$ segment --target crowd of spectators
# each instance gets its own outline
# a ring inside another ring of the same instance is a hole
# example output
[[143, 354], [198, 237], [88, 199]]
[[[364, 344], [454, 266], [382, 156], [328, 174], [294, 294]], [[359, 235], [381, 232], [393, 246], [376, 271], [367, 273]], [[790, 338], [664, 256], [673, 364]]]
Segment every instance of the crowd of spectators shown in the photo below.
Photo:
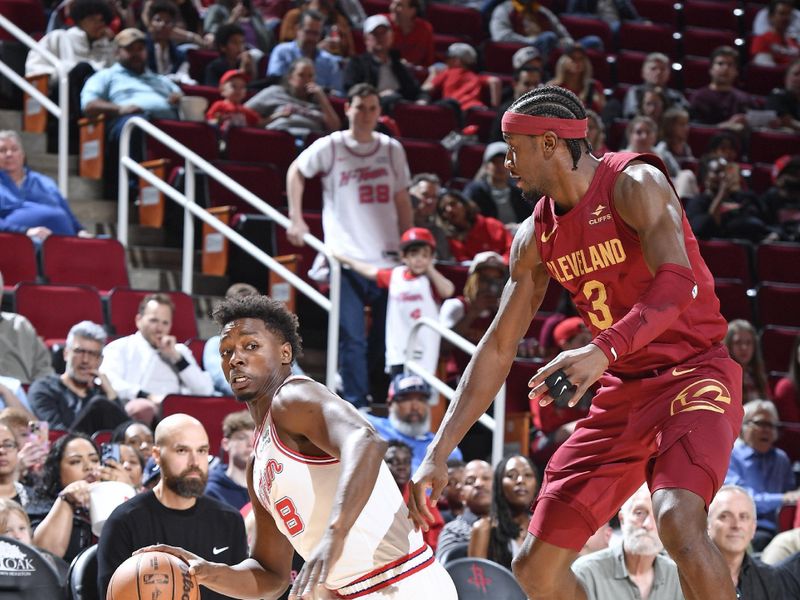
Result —
[[[774, 165], [771, 188], [758, 190], [747, 175], [761, 158], [748, 153], [750, 137], [760, 129], [800, 132], [800, 13], [786, 0], [774, 0], [756, 18], [747, 51], [721, 45], [709, 55], [708, 84], [691, 91], [671, 85], [672, 58], [655, 51], [642, 60], [641, 83], [610, 91], [595, 77], [592, 59], [605, 48], [597, 36], [573, 36], [554, 10], [528, 0], [449, 3], [481, 10], [490, 40], [520, 44], [507, 75], [484, 71], [485, 55], [469, 43], [438, 44], [422, 0], [391, 0], [385, 13], [367, 15], [354, 0], [173, 2], [153, 0], [128, 6], [96, 0], [74, 0], [59, 8], [42, 44], [67, 64], [74, 117], [105, 115], [112, 154], [126, 119], [141, 113], [153, 119], [179, 119], [181, 98], [199, 82], [220, 92], [205, 116], [224, 136], [231, 127], [261, 127], [288, 132], [304, 149], [287, 173], [291, 241], [300, 245], [309, 229], [303, 218], [303, 188], [310, 177], [329, 176], [337, 151], [352, 157], [353, 172], [369, 167], [376, 152], [386, 152], [386, 183], [353, 187], [359, 205], [332, 200], [346, 186], [324, 183], [324, 238], [346, 266], [343, 286], [342, 395], [361, 409], [387, 401], [388, 417], [368, 417], [383, 436], [394, 440], [386, 460], [402, 489], [430, 441], [432, 391], [420, 378], [404, 373], [404, 348], [396, 347], [417, 317], [429, 316], [476, 344], [498, 310], [514, 230], [531, 212], [506, 170], [499, 118], [514, 99], [545, 83], [570, 89], [590, 108], [590, 139], [597, 158], [610, 148], [657, 154], [666, 164], [696, 237], [743, 239], [753, 243], [800, 240], [800, 156], [785, 156]], [[84, 321], [65, 333], [65, 372], [54, 373], [49, 352], [23, 314], [0, 313], [0, 452], [12, 458], [0, 464], [0, 521], [6, 533], [41, 548], [57, 567], [97, 540], [88, 515], [92, 485], [104, 481], [129, 482], [140, 494], [108, 521], [115, 538], [100, 535], [102, 588], [123, 555], [151, 541], [167, 541], [190, 548], [199, 542], [177, 535], [210, 511], [226, 520], [233, 563], [247, 543], [237, 512], [247, 504], [244, 473], [255, 425], [243, 415], [231, 415], [221, 426], [228, 463], [209, 464], [207, 431], [189, 416], [160, 420], [160, 405], [166, 395], [229, 393], [226, 382], [211, 378], [217, 370], [213, 343], [203, 368], [170, 332], [174, 308], [168, 297], [156, 294], [144, 300], [135, 319], [137, 333], [108, 343], [100, 325]], [[772, 568], [750, 558], [744, 549], [763, 550], [778, 532], [781, 508], [795, 506], [800, 492], [791, 464], [800, 458], [800, 334], [775, 381], [763, 365], [756, 326], [744, 320], [732, 320], [725, 342], [744, 373], [745, 420], [731, 460], [726, 486], [709, 509], [709, 533], [730, 566], [734, 582], [761, 598], [791, 590], [797, 560]], [[451, 456], [452, 479], [440, 502], [442, 530], [429, 540], [441, 557], [458, 545], [506, 566], [524, 537], [527, 508], [537, 492], [539, 468], [580, 419], [581, 405], [572, 414], [532, 416], [531, 455], [504, 458], [495, 471], [481, 459], [462, 464], [460, 451]], [[607, 597], [619, 585], [653, 597], [680, 597], [674, 564], [662, 555], [646, 488], [620, 508], [621, 543], [605, 550], [610, 528], [600, 528], [595, 554], [577, 562], [574, 569], [593, 597]], [[51, 234], [89, 236], [51, 179], [27, 167], [20, 136], [0, 131], [0, 231], [20, 232], [40, 242]], [[477, 173], [448, 182], [429, 172], [412, 172], [394, 112], [406, 103], [431, 104], [452, 111], [458, 136], [474, 136], [470, 118], [495, 110]], [[601, 19], [616, 32], [625, 21], [644, 21], [631, 1], [595, 2], [569, 1], [565, 14]], [[570, 313], [523, 358], [538, 360], [580, 344], [589, 332]], [[751, 64], [785, 68], [783, 86], [757, 97], [741, 88], [742, 71]], [[456, 382], [469, 357], [447, 344], [437, 345], [431, 371], [441, 364], [449, 382]], [[392, 301], [406, 300], [413, 279], [424, 300], [407, 323], [391, 322]], [[104, 462], [90, 435], [113, 429], [120, 459]], [[48, 62], [32, 51], [26, 63], [26, 75], [48, 74], [50, 95], [59, 85]], [[50, 445], [31, 435], [30, 421], [70, 432]], [[692, 128], [703, 125], [718, 130], [706, 148], [691, 144]], [[437, 261], [456, 265], [467, 281], [457, 290]], [[216, 51], [192, 80], [189, 56]], [[395, 376], [387, 395], [370, 379], [375, 371]], [[725, 528], [745, 530], [746, 545], [732, 547]], [[189, 458], [173, 453], [177, 438], [191, 450]], [[134, 137], [133, 156], [144, 157], [144, 146]], [[366, 305], [371, 308], [369, 337], [362, 314]], [[360, 177], [339, 172], [339, 182]], [[366, 203], [378, 210], [365, 218]]]

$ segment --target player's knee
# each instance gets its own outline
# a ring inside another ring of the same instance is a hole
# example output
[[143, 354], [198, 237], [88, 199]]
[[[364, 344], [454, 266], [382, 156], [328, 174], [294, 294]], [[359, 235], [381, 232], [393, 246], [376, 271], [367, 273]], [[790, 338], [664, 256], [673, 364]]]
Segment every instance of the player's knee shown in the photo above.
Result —
[[704, 515], [699, 519], [694, 507], [687, 507], [676, 501], [668, 501], [663, 503], [658, 507], [656, 517], [659, 536], [665, 548], [676, 563], [692, 556], [703, 542], [706, 528]]

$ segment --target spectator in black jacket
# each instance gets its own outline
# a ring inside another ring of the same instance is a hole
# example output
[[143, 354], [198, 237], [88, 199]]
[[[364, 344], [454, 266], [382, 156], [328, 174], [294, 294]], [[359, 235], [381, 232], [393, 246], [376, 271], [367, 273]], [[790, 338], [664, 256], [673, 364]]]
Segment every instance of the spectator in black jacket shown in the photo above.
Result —
[[613, 0], [601, 3], [597, 0], [568, 0], [567, 7], [565, 13], [597, 18], [608, 23], [611, 28], [614, 32], [618, 31], [620, 26], [623, 21], [635, 21], [641, 19], [633, 3], [629, 0]]
[[465, 187], [464, 194], [479, 206], [481, 214], [496, 218], [508, 226], [520, 223], [531, 214], [531, 208], [522, 197], [522, 191], [510, 180], [508, 172], [504, 164], [507, 147], [506, 142], [493, 142], [487, 146], [483, 156], [483, 164], [472, 182]]
[[105, 331], [101, 326], [90, 321], [83, 321], [70, 328], [64, 350], [66, 369], [62, 375], [48, 375], [35, 381], [29, 391], [29, 401], [34, 412], [39, 419], [47, 421], [51, 428], [81, 432], [90, 435], [101, 429], [112, 429], [129, 419], [106, 375], [98, 372], [102, 359], [102, 352], [106, 339]]
[[344, 89], [349, 89], [357, 83], [368, 83], [378, 89], [383, 112], [389, 112], [398, 100], [413, 101], [417, 99], [420, 89], [419, 84], [412, 73], [403, 63], [398, 52], [392, 49], [393, 35], [390, 22], [385, 15], [373, 15], [365, 20], [363, 31], [366, 52], [351, 58], [344, 72]]
[[770, 94], [766, 102], [766, 109], [775, 110], [781, 127], [789, 128], [795, 131], [800, 131], [800, 59], [795, 59], [788, 67], [785, 74], [784, 88], [775, 88]]

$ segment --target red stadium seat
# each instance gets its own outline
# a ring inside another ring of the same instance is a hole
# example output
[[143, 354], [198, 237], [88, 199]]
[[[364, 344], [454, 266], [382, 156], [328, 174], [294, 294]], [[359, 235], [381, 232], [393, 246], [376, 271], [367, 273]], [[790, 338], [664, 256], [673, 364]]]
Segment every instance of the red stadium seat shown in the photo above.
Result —
[[677, 12], [675, 8], [675, 2], [672, 0], [635, 0], [634, 4], [637, 11], [641, 17], [652, 22], [660, 24], [675, 26], [677, 25]]
[[611, 52], [613, 48], [613, 36], [609, 25], [604, 21], [596, 18], [579, 16], [570, 14], [560, 14], [559, 19], [570, 34], [576, 41], [586, 36], [593, 35], [598, 37], [602, 40], [606, 52]]
[[691, 124], [688, 139], [688, 143], [692, 150], [692, 154], [697, 157], [705, 155], [711, 138], [723, 131], [715, 126], [705, 125]]
[[788, 372], [791, 354], [795, 340], [800, 333], [800, 328], [782, 327], [769, 325], [764, 328], [761, 334], [761, 348], [766, 370], [771, 371]]
[[205, 71], [208, 64], [220, 56], [218, 50], [193, 48], [187, 51], [186, 58], [189, 64], [189, 76], [196, 81], [203, 83], [205, 82]]
[[499, 42], [487, 41], [484, 45], [484, 71], [498, 73], [513, 74], [512, 58], [515, 52], [521, 48], [525, 47], [525, 44], [506, 42]]
[[113, 431], [111, 430], [100, 430], [91, 435], [91, 439], [98, 447], [103, 444], [110, 443]]
[[[277, 208], [282, 208], [287, 203], [283, 194], [285, 188], [285, 176], [279, 172], [273, 165], [258, 163], [239, 163], [218, 161], [214, 164], [222, 171], [244, 187], [265, 202]], [[208, 179], [209, 201], [211, 206], [233, 206], [238, 214], [244, 214], [260, 212], [233, 192], [226, 186], [209, 177]]]
[[425, 172], [432, 172], [438, 175], [441, 181], [446, 182], [450, 180], [452, 176], [452, 167], [450, 154], [440, 143], [429, 141], [401, 138], [399, 140], [405, 149], [410, 170], [412, 175]]
[[762, 282], [772, 282], [800, 284], [800, 244], [794, 243], [763, 243], [758, 246], [756, 256], [756, 263], [758, 279]]
[[748, 296], [748, 286], [738, 280], [715, 279], [715, 292], [720, 301], [720, 309], [723, 316], [727, 321], [738, 319], [744, 319], [753, 323], [753, 312], [751, 302]]
[[42, 249], [43, 275], [50, 284], [78, 284], [95, 286], [103, 296], [116, 286], [127, 287], [129, 283], [125, 248], [116, 239], [82, 238], [71, 236], [51, 235], [44, 241]]
[[367, 15], [378, 14], [384, 14], [389, 12], [390, 0], [361, 0], [362, 7]]
[[621, 26], [617, 38], [619, 50], [633, 50], [645, 52], [661, 52], [673, 59], [678, 58], [677, 42], [673, 37], [673, 27], [665, 25], [649, 24], [640, 22], [624, 21]]
[[[126, 288], [114, 288], [109, 295], [109, 323], [113, 334], [119, 337], [136, 333], [135, 317], [138, 312], [139, 303], [146, 295], [159, 292], [148, 290], [137, 290]], [[177, 291], [164, 292], [171, 298], [175, 306], [171, 332], [179, 341], [197, 337], [198, 333], [193, 300], [190, 295]]]
[[465, 144], [459, 149], [458, 158], [458, 167], [456, 175], [459, 177], [471, 180], [475, 175], [482, 165], [484, 152], [486, 147], [484, 144]]
[[739, 18], [734, 12], [739, 4], [731, 2], [721, 2], [698, 0], [688, 0], [683, 4], [682, 17], [683, 23], [686, 28], [693, 27], [708, 27], [712, 26], [718, 30], [725, 30], [736, 34], [740, 32]]
[[0, 293], [10, 291], [18, 283], [23, 281], [36, 282], [38, 273], [36, 253], [33, 241], [23, 233], [12, 233], [0, 232], [0, 271], [4, 279], [3, 288]]
[[230, 396], [215, 397], [184, 395], [171, 395], [165, 397], [162, 404], [162, 411], [164, 417], [180, 413], [191, 415], [202, 423], [208, 436], [210, 448], [209, 452], [212, 456], [218, 454], [222, 438], [222, 421], [228, 414], [243, 410], [244, 405]]
[[800, 135], [781, 133], [764, 130], [757, 130], [752, 132], [749, 149], [749, 156], [750, 162], [773, 162], [778, 158], [786, 154], [796, 154], [800, 145]]
[[[41, 3], [37, 1], [29, 0], [0, 0], [0, 13], [21, 29], [30, 35], [35, 37], [40, 33], [44, 31], [46, 27], [45, 12]], [[17, 41], [14, 37], [3, 28], [0, 28], [0, 41], [4, 40], [9, 41]]]
[[749, 287], [752, 283], [751, 256], [752, 248], [748, 242], [736, 240], [700, 240], [699, 245], [701, 255], [714, 278], [731, 279], [737, 279]]
[[491, 109], [473, 109], [466, 114], [465, 126], [476, 125], [478, 128], [478, 137], [481, 142], [488, 143], [491, 133], [491, 129], [494, 123], [498, 111]]
[[797, 309], [800, 304], [800, 285], [766, 283], [760, 286], [757, 293], [757, 302], [759, 322], [762, 326], [773, 325], [800, 327], [800, 313]]
[[191, 351], [195, 360], [200, 367], [203, 368], [203, 354], [205, 346], [206, 340], [199, 338], [192, 338], [183, 342]]
[[48, 439], [51, 445], [60, 438], [69, 433], [65, 430], [57, 429], [48, 429]]
[[180, 84], [181, 89], [186, 96], [197, 96], [205, 98], [209, 102], [209, 106], [218, 100], [221, 100], [220, 92], [218, 87], [202, 85], [198, 85]]
[[231, 129], [228, 134], [226, 159], [233, 161], [269, 163], [275, 165], [280, 173], [285, 173], [297, 154], [295, 139], [288, 132], [245, 127]]
[[784, 84], [784, 79], [786, 72], [786, 67], [749, 64], [745, 69], [743, 90], [752, 94], [764, 96], [769, 94], [774, 88], [782, 88]]
[[71, 327], [81, 321], [89, 320], [99, 324], [104, 324], [102, 301], [96, 289], [86, 285], [69, 286], [65, 285], [51, 285], [22, 282], [17, 285], [15, 291], [15, 301], [16, 311], [29, 319], [38, 333], [48, 346], [63, 343]]
[[454, 284], [455, 289], [454, 296], [458, 296], [462, 294], [465, 285], [468, 277], [468, 267], [457, 263], [450, 263], [445, 262], [441, 263], [437, 263], [436, 268], [449, 280]]
[[[705, 57], [710, 55], [717, 47], [724, 45], [736, 47], [737, 34], [731, 31], [712, 29], [705, 27], [687, 27], [683, 33], [683, 50], [686, 55]], [[710, 25], [714, 22], [707, 22]]]
[[642, 83], [642, 66], [648, 53], [636, 51], [621, 50], [616, 57], [616, 75], [618, 83], [625, 83], [638, 85]]
[[750, 190], [758, 194], [762, 194], [768, 190], [773, 184], [772, 173], [773, 165], [766, 163], [756, 163], [752, 165], [750, 178], [748, 182], [748, 186]]
[[452, 131], [458, 129], [458, 123], [454, 111], [448, 107], [434, 104], [428, 105], [420, 105], [413, 103], [401, 102], [395, 105], [393, 116], [400, 130], [403, 137], [410, 138], [434, 140], [440, 140]]
[[439, 34], [448, 34], [467, 38], [470, 43], [477, 45], [484, 39], [485, 35], [481, 13], [475, 9], [438, 3], [427, 3], [427, 11], [425, 16], [431, 23], [435, 32]]
[[692, 56], [690, 57], [685, 57], [681, 64], [681, 78], [685, 89], [691, 90], [700, 88], [706, 86], [709, 82], [709, 75], [710, 63], [709, 59], [701, 57]]
[[[205, 159], [210, 161], [218, 158], [218, 138], [216, 130], [213, 126], [203, 122], [198, 122], [167, 120], [159, 120], [153, 123], [166, 133]], [[148, 160], [163, 158], [170, 159], [172, 167], [183, 166], [184, 159], [153, 138], [147, 138], [147, 152]]]

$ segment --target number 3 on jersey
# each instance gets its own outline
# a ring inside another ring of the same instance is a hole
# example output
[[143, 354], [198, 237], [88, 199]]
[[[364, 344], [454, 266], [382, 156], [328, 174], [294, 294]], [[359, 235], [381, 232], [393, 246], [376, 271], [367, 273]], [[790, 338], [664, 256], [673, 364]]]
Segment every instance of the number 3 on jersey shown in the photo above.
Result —
[[283, 497], [273, 505], [287, 529], [288, 533], [292, 536], [299, 534], [304, 530], [304, 524], [291, 498], [287, 497]]
[[378, 185], [362, 185], [358, 187], [359, 202], [363, 204], [378, 203], [388, 203], [390, 199], [389, 186], [384, 184]]
[[612, 325], [613, 319], [609, 308], [607, 304], [607, 292], [603, 283], [596, 280], [590, 280], [584, 283], [582, 290], [584, 295], [591, 303], [592, 311], [587, 313], [592, 324], [599, 330], [604, 330]]

